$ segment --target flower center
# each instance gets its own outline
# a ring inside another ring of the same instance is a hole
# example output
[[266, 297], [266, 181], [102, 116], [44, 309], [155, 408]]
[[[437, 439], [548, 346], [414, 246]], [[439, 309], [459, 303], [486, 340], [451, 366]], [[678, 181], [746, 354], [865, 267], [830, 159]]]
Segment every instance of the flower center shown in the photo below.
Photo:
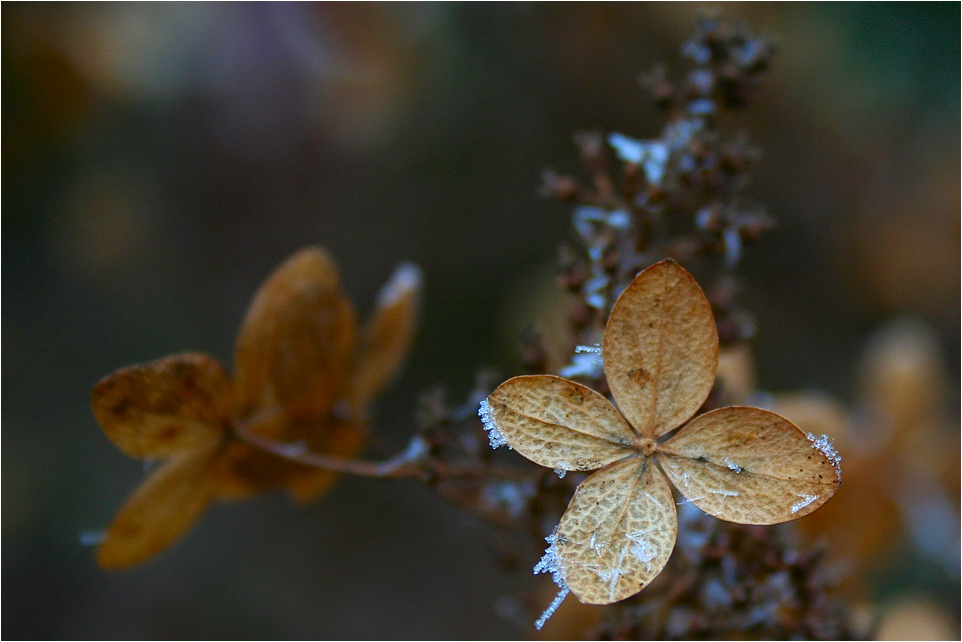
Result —
[[636, 450], [645, 455], [651, 455], [656, 451], [657, 443], [653, 438], [637, 438], [634, 446]]

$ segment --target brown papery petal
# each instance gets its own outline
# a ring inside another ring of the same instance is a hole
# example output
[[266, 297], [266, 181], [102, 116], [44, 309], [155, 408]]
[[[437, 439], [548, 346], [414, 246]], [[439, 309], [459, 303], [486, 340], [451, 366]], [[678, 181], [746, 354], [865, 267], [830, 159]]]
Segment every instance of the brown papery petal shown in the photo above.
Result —
[[563, 470], [594, 470], [634, 453], [630, 447], [635, 437], [616, 409], [600, 394], [580, 384], [552, 375], [516, 376], [502, 384], [487, 398], [488, 412], [481, 414], [487, 428], [494, 436], [502, 435], [508, 445], [530, 460], [547, 467]]
[[361, 403], [373, 399], [396, 374], [409, 350], [416, 326], [422, 279], [421, 270], [412, 264], [403, 264], [397, 268], [389, 281], [380, 292], [373, 315], [363, 330], [352, 380], [352, 399]]
[[798, 518], [812, 512], [828, 500], [840, 484], [838, 456], [826, 440], [807, 435], [788, 420], [772, 412], [752, 407], [727, 407], [699, 416], [659, 448], [659, 458], [666, 473], [683, 495], [706, 513], [732, 522], [748, 524], [774, 524]]
[[651, 266], [639, 274], [614, 304], [606, 329], [603, 345], [604, 368], [613, 397], [627, 420], [642, 436], [654, 438], [677, 427], [694, 414], [710, 393], [715, 376], [718, 358], [718, 337], [710, 306], [698, 284], [691, 275], [671, 259]]
[[171, 459], [149, 477], [126, 502], [115, 517], [97, 551], [97, 563], [106, 570], [122, 569], [141, 563], [159, 553], [183, 535], [201, 515], [210, 500], [212, 489], [211, 464], [217, 454], [209, 452], [181, 456]]
[[668, 560], [675, 543], [677, 534], [677, 518], [672, 494], [666, 479], [649, 457], [631, 457], [593, 474], [580, 485], [561, 521], [555, 539], [557, 556], [564, 573], [564, 581], [582, 603], [607, 604], [627, 598], [641, 590], [661, 572]]
[[297, 253], [276, 269], [261, 287], [251, 304], [239, 333], [235, 355], [235, 393], [238, 418], [246, 419], [257, 410], [279, 405], [292, 414], [318, 415], [326, 413], [346, 394], [347, 376], [353, 354], [356, 329], [355, 313], [351, 304], [341, 293], [336, 267], [326, 252], [318, 248], [307, 248]]
[[129, 456], [141, 458], [161, 458], [180, 453], [195, 452], [213, 447], [224, 438], [226, 426], [231, 416], [231, 389], [229, 381], [219, 362], [203, 354], [182, 354], [161, 359], [148, 364], [123, 368], [105, 378], [94, 387], [92, 394], [92, 410], [107, 436]]

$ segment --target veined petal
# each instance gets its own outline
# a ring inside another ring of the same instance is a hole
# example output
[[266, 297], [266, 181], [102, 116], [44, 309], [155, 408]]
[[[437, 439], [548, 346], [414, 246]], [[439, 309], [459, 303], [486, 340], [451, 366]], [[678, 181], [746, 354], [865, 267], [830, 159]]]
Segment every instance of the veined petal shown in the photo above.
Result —
[[603, 347], [605, 373], [615, 401], [629, 423], [644, 437], [655, 438], [677, 427], [694, 414], [709, 395], [715, 376], [718, 358], [718, 336], [710, 306], [701, 289], [692, 276], [671, 259], [651, 266], [639, 274], [614, 304], [605, 332]]
[[422, 279], [421, 270], [412, 264], [402, 264], [395, 271], [391, 278], [379, 293], [374, 312], [363, 330], [359, 344], [352, 379], [351, 398], [362, 403], [374, 398], [395, 375], [406, 358], [416, 327]]
[[205, 355], [187, 353], [160, 359], [147, 364], [123, 368], [105, 378], [94, 387], [91, 402], [93, 413], [108, 437], [129, 456], [141, 458], [161, 458], [181, 453], [196, 452], [216, 446], [224, 437], [227, 424], [231, 416], [231, 384], [218, 361]]
[[625, 459], [593, 474], [580, 485], [561, 521], [553, 543], [565, 583], [582, 603], [607, 604], [630, 597], [650, 583], [662, 571], [670, 556], [677, 537], [677, 518], [672, 493], [667, 481], [651, 458], [638, 456]]
[[684, 427], [671, 439], [659, 447], [658, 456], [665, 472], [685, 497], [707, 513], [732, 522], [748, 524], [774, 524], [798, 518], [812, 512], [828, 500], [840, 484], [838, 457], [826, 442], [808, 435], [788, 420], [772, 412], [752, 407], [728, 407], [703, 414]]
[[487, 411], [481, 413], [487, 429], [502, 436], [508, 445], [530, 460], [547, 467], [563, 470], [594, 470], [634, 453], [631, 446], [635, 437], [616, 409], [602, 395], [580, 384], [552, 375], [517, 376], [501, 384], [487, 399]]
[[111, 570], [129, 567], [143, 562], [162, 551], [184, 534], [202, 514], [211, 497], [212, 487], [211, 467], [217, 451], [178, 456], [169, 460], [140, 486], [117, 513], [97, 551], [97, 561], [102, 568]]
[[355, 344], [356, 320], [352, 304], [341, 294], [336, 266], [324, 250], [311, 247], [296, 253], [274, 271], [255, 295], [239, 332], [235, 355], [235, 391], [237, 415], [242, 421], [258, 410], [279, 405], [291, 414], [320, 415], [329, 411], [347, 392], [347, 378]]

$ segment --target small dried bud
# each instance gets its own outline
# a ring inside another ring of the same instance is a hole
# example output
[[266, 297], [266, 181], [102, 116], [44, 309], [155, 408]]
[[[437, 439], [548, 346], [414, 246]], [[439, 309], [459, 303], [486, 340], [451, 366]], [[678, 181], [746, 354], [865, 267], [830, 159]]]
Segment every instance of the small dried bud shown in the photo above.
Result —
[[601, 133], [595, 132], [577, 132], [574, 137], [574, 141], [580, 150], [582, 161], [589, 170], [593, 173], [600, 173], [605, 171], [607, 166], [607, 159], [605, 149], [604, 137]]
[[575, 178], [567, 175], [560, 175], [551, 170], [545, 170], [543, 173], [543, 182], [541, 190], [539, 192], [542, 197], [556, 198], [564, 202], [570, 202], [576, 200], [581, 189], [580, 185]]

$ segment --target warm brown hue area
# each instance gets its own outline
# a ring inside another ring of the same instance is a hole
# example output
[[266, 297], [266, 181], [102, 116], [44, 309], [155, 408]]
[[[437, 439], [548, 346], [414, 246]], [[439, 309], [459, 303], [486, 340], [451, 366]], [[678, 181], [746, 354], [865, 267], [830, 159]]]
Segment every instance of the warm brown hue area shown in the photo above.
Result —
[[557, 553], [565, 563], [565, 580], [579, 599], [584, 603], [607, 604], [629, 597], [651, 582], [663, 569], [669, 558], [677, 537], [677, 521], [674, 501], [670, 487], [651, 459], [646, 457], [630, 457], [614, 464], [599, 474], [592, 475], [580, 485], [563, 518], [557, 534]]
[[637, 437], [615, 408], [599, 393], [587, 387], [560, 377], [545, 375], [515, 377], [498, 387], [488, 398], [498, 425], [502, 430], [512, 447], [527, 458], [543, 466], [564, 470], [594, 470], [621, 459], [633, 453], [631, 447]]
[[645, 278], [633, 281], [615, 303], [605, 330], [603, 352], [608, 383], [622, 413], [642, 437], [655, 438], [679, 426], [695, 413], [709, 395], [715, 376], [718, 358], [718, 337], [709, 303], [694, 278], [672, 261], [665, 261], [647, 268]]
[[201, 354], [184, 354], [161, 359], [146, 365], [124, 368], [101, 381], [93, 390], [92, 408], [106, 435], [130, 457], [170, 458], [144, 482], [119, 511], [98, 550], [98, 563], [107, 570], [132, 566], [155, 556], [189, 529], [211, 499], [238, 499], [271, 489], [284, 489], [299, 501], [310, 501], [328, 489], [337, 477], [332, 472], [296, 463], [263, 451], [239, 438], [247, 430], [295, 449], [344, 458], [356, 456], [364, 446], [367, 405], [397, 371], [409, 347], [415, 330], [421, 274], [411, 265], [402, 266], [381, 293], [375, 313], [358, 342], [355, 312], [341, 292], [336, 266], [324, 250], [309, 247], [292, 256], [271, 275], [257, 293], [245, 318], [237, 342], [233, 383], [216, 360]]
[[610, 401], [583, 386], [554, 376], [519, 377], [505, 382], [488, 397], [489, 415], [485, 418], [494, 443], [499, 437], [535, 462], [562, 470], [585, 470], [609, 464], [582, 482], [563, 517], [548, 554], [560, 570], [556, 578], [584, 603], [609, 604], [637, 593], [655, 578], [668, 561], [677, 535], [677, 520], [671, 488], [655, 461], [659, 462], [680, 493], [704, 511], [726, 520], [746, 524], [773, 524], [801, 517], [827, 501], [840, 483], [837, 456], [826, 437], [818, 441], [781, 416], [753, 407], [726, 407], [697, 417], [662, 445], [652, 440], [688, 420], [708, 397], [718, 364], [718, 339], [709, 305], [695, 279], [675, 262], [667, 259], [642, 271], [615, 302], [603, 341], [604, 370], [613, 395], [634, 432], [628, 433]]

